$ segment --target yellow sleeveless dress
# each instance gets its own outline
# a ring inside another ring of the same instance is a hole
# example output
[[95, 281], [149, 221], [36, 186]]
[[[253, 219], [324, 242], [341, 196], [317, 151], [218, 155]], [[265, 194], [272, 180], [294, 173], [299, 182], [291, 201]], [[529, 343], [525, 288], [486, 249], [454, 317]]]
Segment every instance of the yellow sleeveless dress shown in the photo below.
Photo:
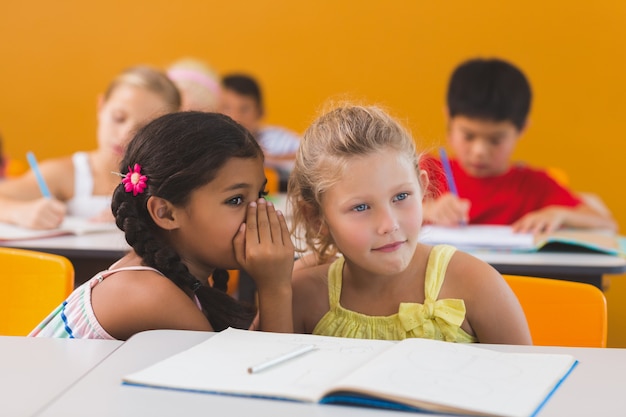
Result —
[[370, 316], [345, 309], [339, 304], [342, 285], [342, 273], [345, 259], [341, 257], [331, 264], [328, 275], [329, 299], [330, 309], [315, 326], [312, 334], [342, 337], [370, 339], [399, 340], [407, 338], [425, 338], [455, 342], [477, 342], [476, 338], [468, 334], [460, 327], [464, 320], [466, 312], [464, 301], [459, 299], [437, 299], [443, 282], [448, 263], [456, 249], [448, 245], [438, 245], [433, 247], [428, 260], [425, 279], [425, 303], [400, 303], [398, 313], [388, 316]]

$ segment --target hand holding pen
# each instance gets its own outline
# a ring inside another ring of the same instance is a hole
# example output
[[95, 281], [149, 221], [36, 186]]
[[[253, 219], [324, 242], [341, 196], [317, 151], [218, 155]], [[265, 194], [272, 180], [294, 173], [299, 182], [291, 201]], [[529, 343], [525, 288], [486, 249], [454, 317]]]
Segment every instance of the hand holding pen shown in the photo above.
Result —
[[440, 196], [434, 205], [433, 210], [435, 219], [434, 223], [444, 225], [468, 225], [470, 204], [468, 200], [460, 198], [454, 177], [451, 165], [444, 148], [440, 148], [439, 151], [441, 161], [450, 193]]
[[[22, 201], [14, 201], [14, 205], [19, 209], [14, 210], [16, 214], [13, 223], [26, 227], [36, 229], [50, 229], [58, 227], [63, 220], [66, 212], [66, 205], [53, 197], [48, 187], [33, 152], [28, 152], [26, 156], [29, 164], [42, 197], [34, 200]], [[29, 181], [27, 176], [24, 181]]]

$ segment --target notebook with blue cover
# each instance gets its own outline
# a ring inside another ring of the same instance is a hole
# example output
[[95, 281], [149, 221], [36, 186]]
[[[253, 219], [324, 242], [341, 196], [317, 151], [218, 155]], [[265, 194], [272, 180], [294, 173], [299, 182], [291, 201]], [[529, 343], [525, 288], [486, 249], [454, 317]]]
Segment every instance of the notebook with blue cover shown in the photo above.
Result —
[[[402, 410], [426, 411], [470, 415], [533, 417], [578, 363], [572, 355], [535, 353], [503, 353], [476, 346], [424, 339], [408, 339], [398, 342], [342, 338], [295, 334], [285, 334], [228, 329], [189, 349], [123, 378], [124, 384], [204, 393], [256, 397], [304, 402], [346, 404]], [[256, 373], [247, 372], [250, 366], [291, 351], [300, 346], [313, 344], [316, 349]]]

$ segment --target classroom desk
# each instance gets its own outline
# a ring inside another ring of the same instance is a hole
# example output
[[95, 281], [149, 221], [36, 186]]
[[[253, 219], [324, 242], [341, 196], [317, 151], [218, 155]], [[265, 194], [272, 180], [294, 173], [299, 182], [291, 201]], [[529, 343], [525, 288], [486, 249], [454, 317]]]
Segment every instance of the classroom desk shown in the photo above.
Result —
[[[179, 415], [187, 417], [214, 415], [218, 416], [267, 417], [283, 416], [316, 417], [351, 417], [355, 415], [378, 417], [398, 417], [411, 415], [402, 412], [330, 405], [306, 404], [285, 401], [193, 393], [122, 385], [121, 378], [128, 373], [134, 372], [203, 341], [213, 333], [185, 331], [158, 330], [138, 334], [125, 343], [74, 385], [36, 415], [40, 417], [75, 416], [149, 416], [153, 417]], [[626, 349], [572, 348], [496, 345], [481, 345], [486, 348], [509, 352], [527, 352], [566, 353], [574, 355], [580, 362], [539, 413], [538, 417], [564, 416], [623, 415], [626, 405], [624, 393], [624, 376], [626, 372]]]
[[[472, 254], [490, 264], [503, 274], [526, 275], [591, 283], [601, 289], [602, 276], [608, 274], [621, 274], [626, 272], [626, 259], [614, 256], [594, 253], [572, 253], [550, 252], [524, 253], [472, 252]], [[5, 242], [0, 242], [0, 246], [30, 249], [59, 254], [68, 257], [75, 267], [77, 284], [84, 282], [100, 271], [107, 268], [130, 249], [121, 231], [114, 231], [74, 236], [62, 236], [50, 238]], [[253, 301], [254, 287], [253, 282], [243, 273], [240, 278], [242, 299]]]
[[122, 341], [100, 340], [77, 340], [0, 336], [0, 415], [13, 417], [32, 416], [64, 391], [99, 363], [122, 344]]

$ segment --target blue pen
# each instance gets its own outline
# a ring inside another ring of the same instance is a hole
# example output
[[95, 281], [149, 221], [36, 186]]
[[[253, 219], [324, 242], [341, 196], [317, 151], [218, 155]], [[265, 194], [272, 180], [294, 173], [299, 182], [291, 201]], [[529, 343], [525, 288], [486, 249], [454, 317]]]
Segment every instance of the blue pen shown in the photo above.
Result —
[[[455, 182], [450, 163], [446, 152], [444, 148], [440, 147], [439, 149], [440, 157], [442, 164], [444, 168], [446, 179], [450, 192], [458, 198], [459, 198], [458, 191]], [[460, 224], [464, 226], [467, 225], [467, 221], [461, 221]]]
[[50, 198], [51, 194], [39, 169], [37, 161], [33, 153], [29, 151], [26, 155], [29, 165], [31, 169], [34, 173], [38, 183], [40, 190], [44, 198]]
[[459, 197], [458, 192], [454, 179], [450, 163], [445, 150], [442, 146], [439, 149], [440, 157], [445, 173], [447, 183], [451, 193], [458, 197]]

